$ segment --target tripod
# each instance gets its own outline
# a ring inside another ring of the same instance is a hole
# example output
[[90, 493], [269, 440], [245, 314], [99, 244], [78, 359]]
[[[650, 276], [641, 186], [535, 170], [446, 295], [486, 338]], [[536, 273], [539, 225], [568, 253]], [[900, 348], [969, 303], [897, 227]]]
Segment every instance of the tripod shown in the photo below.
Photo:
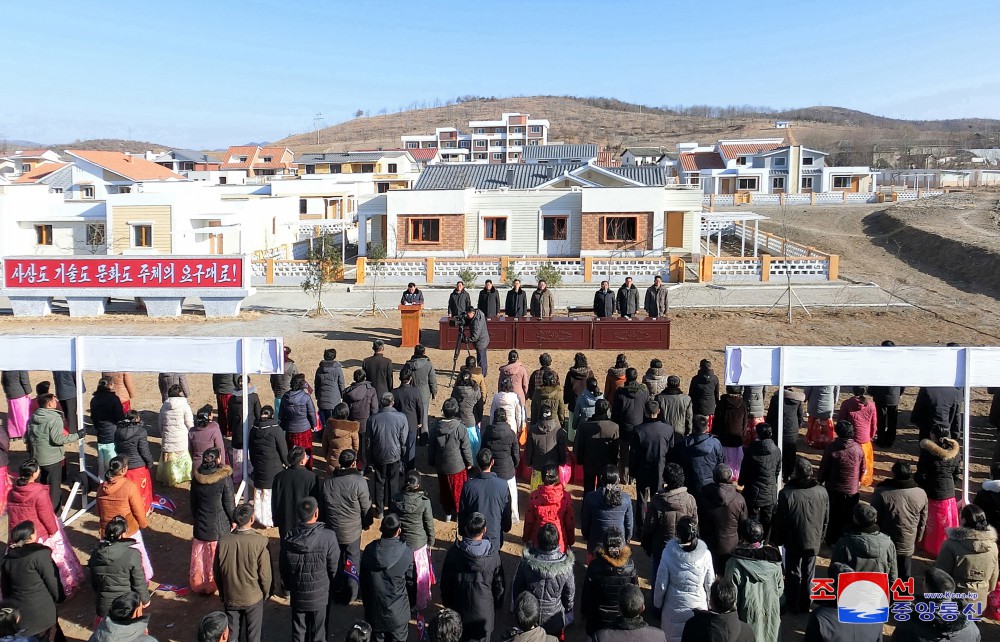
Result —
[[470, 346], [471, 340], [467, 333], [467, 324], [458, 325], [458, 330], [453, 356], [453, 362], [449, 385], [453, 388], [457, 371], [457, 365], [461, 350], [461, 345], [465, 345], [467, 356], [471, 356], [471, 350]]

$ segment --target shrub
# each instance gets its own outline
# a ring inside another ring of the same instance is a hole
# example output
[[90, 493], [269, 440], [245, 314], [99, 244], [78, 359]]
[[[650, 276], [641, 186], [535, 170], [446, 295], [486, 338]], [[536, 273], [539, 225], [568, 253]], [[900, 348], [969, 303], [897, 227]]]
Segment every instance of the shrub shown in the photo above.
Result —
[[562, 274], [555, 268], [551, 262], [546, 263], [541, 265], [536, 273], [536, 282], [544, 280], [549, 287], [556, 287], [560, 285], [562, 281]]
[[458, 272], [458, 277], [464, 284], [466, 288], [474, 288], [476, 285], [476, 281], [479, 276], [479, 274], [467, 268], [464, 268]]

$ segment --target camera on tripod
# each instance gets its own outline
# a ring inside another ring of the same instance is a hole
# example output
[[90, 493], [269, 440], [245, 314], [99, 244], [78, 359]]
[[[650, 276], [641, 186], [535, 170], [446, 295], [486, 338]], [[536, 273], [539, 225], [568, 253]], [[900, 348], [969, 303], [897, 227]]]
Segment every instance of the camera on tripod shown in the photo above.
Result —
[[465, 314], [461, 314], [456, 316], [451, 317], [448, 322], [450, 326], [455, 327], [462, 329], [467, 325], [468, 319]]

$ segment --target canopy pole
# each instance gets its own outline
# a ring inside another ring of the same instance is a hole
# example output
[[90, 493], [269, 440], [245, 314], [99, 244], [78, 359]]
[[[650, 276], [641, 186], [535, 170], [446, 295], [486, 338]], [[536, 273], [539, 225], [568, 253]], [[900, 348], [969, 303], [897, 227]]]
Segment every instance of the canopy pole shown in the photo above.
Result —
[[247, 340], [245, 337], [240, 339], [241, 357], [241, 363], [240, 374], [242, 382], [242, 417], [241, 428], [243, 432], [243, 440], [242, 481], [241, 488], [245, 489], [247, 496], [243, 499], [249, 502], [249, 485], [247, 481], [248, 474], [249, 442], [248, 408], [249, 382], [247, 371]]
[[73, 341], [74, 349], [74, 374], [76, 381], [76, 413], [77, 427], [78, 431], [82, 431], [84, 435], [79, 440], [79, 471], [87, 475], [85, 448], [84, 403], [83, 396], [84, 387], [83, 374], [83, 352], [82, 347], [84, 338], [80, 336], [76, 336]]
[[[776, 435], [777, 433], [777, 444], [783, 460], [783, 421], [784, 399], [785, 375], [785, 356], [784, 347], [778, 347], [779, 356], [778, 385], [777, 397], [778, 403]], [[779, 490], [783, 487], [782, 478], [790, 472], [782, 470], [778, 478], [778, 486]]]
[[753, 244], [754, 248], [754, 252], [753, 256], [756, 258], [758, 255], [759, 231], [759, 221], [755, 219], [754, 224], [754, 242]]
[[963, 497], [965, 504], [969, 504], [970, 468], [970, 463], [971, 455], [970, 451], [971, 435], [971, 414], [970, 410], [971, 402], [971, 389], [970, 385], [971, 377], [971, 356], [969, 348], [963, 348], [964, 364], [964, 379], [963, 383], [964, 401], [964, 414], [963, 418], [964, 444]]

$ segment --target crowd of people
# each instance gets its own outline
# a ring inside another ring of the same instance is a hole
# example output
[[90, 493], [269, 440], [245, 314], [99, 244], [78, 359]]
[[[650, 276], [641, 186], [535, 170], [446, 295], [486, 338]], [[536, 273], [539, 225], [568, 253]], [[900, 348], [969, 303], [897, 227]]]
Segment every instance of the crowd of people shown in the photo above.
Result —
[[[65, 447], [87, 437], [87, 426], [76, 424], [76, 377], [62, 372], [32, 388], [26, 371], [1, 374], [9, 412], [0, 434], [0, 493], [9, 522], [9, 545], [0, 564], [0, 640], [63, 641], [56, 606], [89, 582], [95, 593], [93, 640], [146, 640], [154, 562], [144, 542], [157, 484], [167, 488], [188, 484], [192, 525], [189, 590], [219, 597], [223, 609], [201, 621], [198, 640], [261, 640], [264, 603], [274, 594], [289, 599], [291, 636], [296, 642], [326, 640], [331, 606], [361, 601], [365, 616], [346, 636], [350, 642], [402, 642], [415, 636], [411, 621], [437, 642], [560, 640], [576, 625], [595, 641], [779, 640], [781, 614], [810, 613], [806, 640], [881, 640], [881, 626], [841, 624], [828, 603], [809, 611], [818, 555], [829, 553], [831, 582], [847, 571], [885, 572], [890, 583], [911, 580], [917, 550], [936, 562], [923, 579], [927, 591], [966, 593], [953, 617], [914, 618], [897, 626], [895, 640], [979, 640], [977, 625], [1000, 578], [996, 529], [1000, 524], [1000, 480], [985, 482], [974, 503], [958, 508], [955, 485], [961, 471], [959, 397], [954, 389], [919, 389], [910, 418], [920, 435], [918, 461], [895, 461], [890, 476], [875, 483], [875, 446], [889, 447], [896, 437], [901, 389], [854, 387], [846, 397], [833, 386], [767, 391], [760, 387], [724, 387], [706, 359], [686, 387], [655, 358], [643, 374], [620, 353], [601, 381], [581, 352], [561, 377], [547, 352], [531, 372], [514, 349], [494, 375], [481, 357], [469, 355], [436, 418], [429, 407], [445, 390], [422, 344], [398, 370], [376, 340], [371, 355], [348, 377], [333, 348], [327, 349], [310, 382], [285, 348], [284, 372], [269, 377], [273, 402], [232, 374], [212, 375], [216, 405], [192, 409], [185, 374], [159, 374], [161, 454], [154, 460], [129, 373], [102, 373], [88, 410], [97, 452], [99, 540], [84, 570], [57, 515], [64, 500]], [[505, 575], [500, 549], [514, 524], [523, 522], [522, 554], [513, 578]], [[436, 545], [435, 517], [457, 524], [458, 534], [436, 570], [430, 552]], [[648, 601], [640, 588], [632, 546], [641, 546], [652, 561]], [[7, 469], [11, 439], [24, 439], [29, 458], [17, 468], [14, 484]], [[577, 525], [587, 562], [577, 598]], [[498, 633], [496, 613], [509, 608], [518, 627]], [[822, 452], [818, 468], [798, 451], [802, 442]], [[1000, 392], [994, 390], [991, 424], [1000, 425]], [[435, 474], [440, 495], [432, 500], [423, 486]], [[374, 526], [380, 536], [362, 549], [362, 533]], [[254, 527], [278, 527], [277, 545]], [[574, 479], [584, 490], [580, 502], [565, 487]], [[657, 611], [658, 628], [646, 625], [646, 606]], [[435, 584], [443, 610], [430, 615]], [[244, 503], [236, 491], [244, 481], [253, 491]], [[419, 470], [417, 449], [425, 449], [427, 469]], [[865, 486], [873, 488], [871, 503], [860, 501]], [[486, 305], [498, 308], [499, 296], [487, 295]], [[519, 495], [519, 481], [530, 489], [525, 502]]]

